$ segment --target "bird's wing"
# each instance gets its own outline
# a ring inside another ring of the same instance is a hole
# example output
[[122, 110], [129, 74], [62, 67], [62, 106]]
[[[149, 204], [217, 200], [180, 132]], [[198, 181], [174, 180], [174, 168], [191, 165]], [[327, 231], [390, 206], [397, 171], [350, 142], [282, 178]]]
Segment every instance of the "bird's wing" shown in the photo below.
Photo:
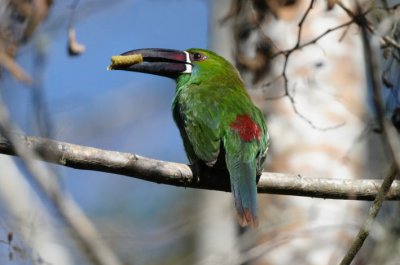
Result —
[[216, 161], [220, 151], [221, 135], [219, 111], [211, 104], [199, 104], [198, 108], [192, 108], [187, 111], [184, 119], [185, 125], [185, 130], [189, 141], [196, 156], [201, 160], [205, 162], [211, 167]]

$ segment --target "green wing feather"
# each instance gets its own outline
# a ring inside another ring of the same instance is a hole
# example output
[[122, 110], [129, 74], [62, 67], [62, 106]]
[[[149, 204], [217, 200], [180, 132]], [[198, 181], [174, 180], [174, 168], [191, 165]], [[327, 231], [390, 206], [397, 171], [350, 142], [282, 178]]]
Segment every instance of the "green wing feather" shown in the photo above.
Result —
[[191, 163], [194, 163], [198, 160], [203, 161], [210, 165], [216, 162], [220, 151], [221, 135], [221, 128], [220, 123], [221, 119], [218, 104], [213, 97], [211, 101], [209, 96], [205, 95], [199, 91], [201, 93], [180, 93], [183, 91], [178, 91], [175, 97], [173, 105], [173, 110], [174, 118], [180, 130], [183, 139], [186, 152]]

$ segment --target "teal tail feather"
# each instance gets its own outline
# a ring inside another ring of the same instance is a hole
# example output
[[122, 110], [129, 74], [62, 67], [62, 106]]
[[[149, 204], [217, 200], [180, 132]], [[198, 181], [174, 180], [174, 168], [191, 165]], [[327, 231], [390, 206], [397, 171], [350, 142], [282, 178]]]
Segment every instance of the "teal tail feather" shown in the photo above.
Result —
[[231, 187], [235, 202], [235, 204], [238, 215], [239, 222], [241, 226], [245, 226], [258, 227], [258, 209], [257, 196], [256, 173], [255, 166], [253, 166], [249, 163], [239, 162], [234, 166], [230, 172]]

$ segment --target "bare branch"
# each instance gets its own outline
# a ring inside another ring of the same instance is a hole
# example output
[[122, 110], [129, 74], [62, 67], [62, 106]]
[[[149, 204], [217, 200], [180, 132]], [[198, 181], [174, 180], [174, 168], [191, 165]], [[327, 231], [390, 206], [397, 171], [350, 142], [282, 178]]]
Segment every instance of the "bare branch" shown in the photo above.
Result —
[[[314, 4], [314, 0], [311, 0], [309, 5], [304, 14], [300, 20], [298, 24], [297, 42], [292, 48], [285, 50], [281, 50], [272, 55], [271, 60], [279, 56], [284, 56], [284, 60], [281, 74], [273, 80], [276, 81], [280, 78], [282, 78], [284, 83], [284, 94], [276, 97], [266, 99], [279, 99], [287, 96], [292, 106], [293, 111], [302, 119], [307, 123], [313, 128], [317, 130], [326, 131], [339, 128], [344, 125], [344, 123], [340, 123], [332, 126], [322, 127], [315, 125], [312, 121], [299, 111], [295, 103], [295, 99], [289, 90], [289, 80], [287, 74], [287, 69], [290, 56], [291, 57], [292, 53], [305, 47], [311, 45], [315, 44], [322, 38], [330, 33], [338, 30], [345, 27], [344, 35], [347, 30], [351, 24], [355, 22], [354, 18], [344, 23], [329, 29], [312, 39], [304, 43], [301, 43], [302, 34], [303, 26], [309, 14], [312, 9]], [[272, 83], [270, 82], [263, 86], [268, 86]]]
[[26, 84], [31, 84], [32, 82], [32, 78], [25, 71], [14, 59], [4, 52], [0, 50], [0, 66], [4, 67], [6, 69], [18, 80]]
[[304, 14], [302, 18], [298, 24], [299, 29], [298, 31], [297, 42], [295, 46], [297, 49], [300, 45], [300, 43], [303, 27], [303, 25], [308, 15], [312, 9], [314, 4], [315, 0], [311, 0], [309, 6]]
[[[151, 159], [130, 153], [111, 151], [88, 147], [31, 136], [17, 136], [20, 142], [41, 155], [39, 159], [56, 164], [78, 169], [98, 171], [133, 177], [152, 182], [183, 187], [224, 191], [230, 191], [229, 181], [220, 174], [227, 174], [211, 170], [204, 173], [198, 182], [193, 176], [193, 170], [189, 165]], [[266, 193], [301, 196], [330, 199], [359, 200], [374, 200], [382, 181], [378, 180], [352, 180], [305, 177], [297, 174], [287, 174], [264, 172], [258, 184], [259, 193]], [[400, 182], [396, 181], [384, 199], [388, 200], [400, 200]], [[0, 153], [11, 155], [16, 155], [11, 145], [6, 139], [0, 136]]]

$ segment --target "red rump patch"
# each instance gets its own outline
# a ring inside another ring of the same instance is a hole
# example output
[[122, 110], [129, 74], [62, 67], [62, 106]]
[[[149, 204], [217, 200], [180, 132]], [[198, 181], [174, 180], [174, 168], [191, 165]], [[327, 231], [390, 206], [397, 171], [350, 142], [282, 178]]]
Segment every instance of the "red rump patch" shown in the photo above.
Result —
[[238, 133], [241, 139], [246, 142], [249, 142], [256, 139], [259, 140], [261, 137], [261, 131], [260, 127], [247, 115], [246, 114], [242, 115], [237, 115], [236, 120], [234, 121], [230, 124], [230, 128]]

